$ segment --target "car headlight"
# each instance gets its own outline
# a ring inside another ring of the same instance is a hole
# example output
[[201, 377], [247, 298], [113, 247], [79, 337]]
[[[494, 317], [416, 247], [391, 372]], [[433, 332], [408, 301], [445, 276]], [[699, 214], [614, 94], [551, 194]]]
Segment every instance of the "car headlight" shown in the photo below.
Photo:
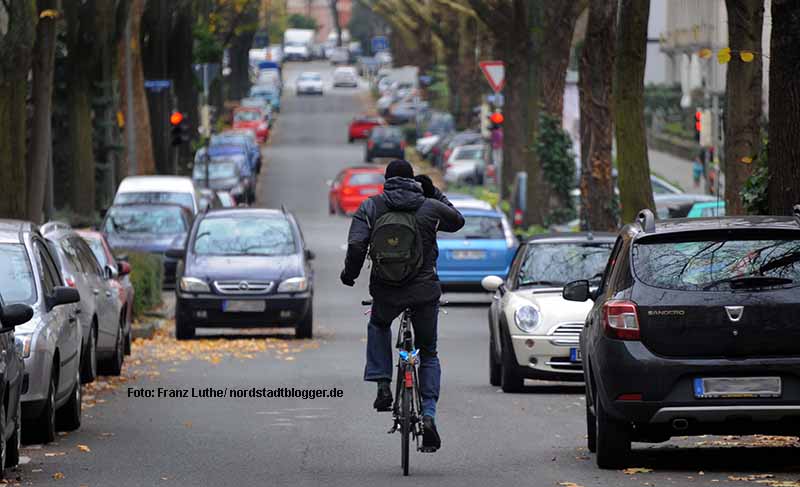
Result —
[[277, 292], [280, 293], [293, 293], [306, 291], [308, 288], [308, 282], [307, 278], [303, 277], [295, 277], [284, 280], [279, 286]]
[[32, 340], [32, 335], [19, 335], [15, 337], [15, 342], [16, 350], [18, 355], [23, 358], [27, 358], [30, 356]]
[[526, 305], [517, 309], [514, 316], [515, 322], [518, 328], [524, 332], [529, 333], [540, 323], [540, 312], [534, 306]]
[[210, 292], [209, 285], [204, 281], [200, 279], [191, 277], [182, 277], [180, 283], [180, 289], [185, 292], [194, 293], [205, 293]]

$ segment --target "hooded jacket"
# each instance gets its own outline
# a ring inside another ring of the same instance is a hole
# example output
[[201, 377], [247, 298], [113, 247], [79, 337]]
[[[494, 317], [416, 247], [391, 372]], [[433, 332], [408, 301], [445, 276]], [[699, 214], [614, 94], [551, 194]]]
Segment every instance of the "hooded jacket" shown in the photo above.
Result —
[[423, 262], [419, 272], [406, 286], [398, 287], [384, 284], [371, 276], [370, 285], [370, 294], [376, 301], [388, 301], [401, 306], [437, 301], [442, 294], [435, 268], [438, 255], [438, 249], [436, 237], [437, 231], [454, 232], [462, 228], [465, 220], [461, 214], [437, 188], [431, 198], [426, 198], [420, 184], [413, 179], [398, 177], [386, 179], [383, 194], [373, 196], [364, 201], [354, 215], [349, 230], [347, 254], [343, 276], [354, 281], [358, 277], [367, 254], [372, 230], [377, 219], [386, 211], [416, 211], [416, 220], [422, 240], [423, 254]]

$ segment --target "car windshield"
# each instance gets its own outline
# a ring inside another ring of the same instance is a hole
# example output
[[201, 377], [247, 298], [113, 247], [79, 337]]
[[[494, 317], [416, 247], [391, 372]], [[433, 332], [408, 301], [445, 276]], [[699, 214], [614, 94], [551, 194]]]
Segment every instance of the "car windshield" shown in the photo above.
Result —
[[245, 135], [241, 135], [224, 134], [220, 135], [212, 135], [210, 139], [209, 145], [213, 146], [216, 145], [246, 145], [248, 141]]
[[377, 141], [399, 141], [402, 136], [402, 134], [399, 130], [395, 130], [388, 128], [377, 127], [372, 129], [371, 138]]
[[353, 173], [350, 177], [348, 184], [352, 186], [367, 185], [382, 185], [384, 182], [384, 174], [380, 173]]
[[252, 90], [251, 92], [251, 96], [257, 97], [268, 98], [272, 97], [274, 92], [273, 90], [261, 88], [262, 89]]
[[236, 112], [235, 111], [234, 120], [237, 121], [245, 121], [247, 122], [258, 121], [261, 117], [260, 113], [256, 111], [252, 110], [241, 110]]
[[518, 274], [518, 286], [535, 285], [562, 286], [568, 282], [581, 279], [591, 279], [602, 273], [607, 263], [612, 247], [612, 243], [550, 243], [546, 244], [528, 244], [524, 258]]
[[37, 296], [34, 277], [29, 258], [25, 248], [22, 244], [0, 244], [0, 286], [5, 304], [35, 304]]
[[302, 75], [298, 78], [302, 81], [319, 81], [321, 80], [321, 76], [319, 74], [313, 73], [306, 73]]
[[88, 244], [96, 258], [100, 264], [103, 269], [104, 267], [111, 264], [108, 260], [102, 242], [99, 238], [91, 237], [83, 237]]
[[255, 255], [268, 256], [289, 255], [296, 252], [295, 240], [290, 224], [284, 217], [228, 217], [206, 218], [199, 224], [194, 244], [194, 252], [198, 255]]
[[661, 288], [689, 291], [714, 291], [753, 287], [758, 284], [775, 285], [800, 285], [800, 240], [746, 240], [712, 239], [660, 242], [649, 242], [645, 239], [633, 245], [633, 263], [636, 276], [645, 284]]
[[482, 159], [482, 148], [463, 148], [458, 150], [454, 156], [454, 160], [471, 160]]
[[212, 160], [211, 164], [195, 164], [193, 171], [193, 178], [196, 180], [202, 180], [206, 178], [206, 168], [208, 168], [208, 179], [228, 179], [237, 177], [237, 164], [235, 161], [227, 160]]
[[152, 207], [111, 207], [104, 226], [106, 232], [118, 234], [152, 234], [161, 235], [180, 234], [187, 230], [185, 221], [182, 217], [180, 208], [174, 207], [164, 208]]
[[505, 233], [501, 218], [500, 216], [478, 215], [464, 215], [465, 224], [460, 230], [454, 233], [440, 233], [439, 238], [444, 240], [465, 239], [505, 239]]
[[118, 193], [114, 200], [114, 204], [133, 204], [137, 203], [152, 204], [164, 203], [177, 204], [191, 210], [193, 209], [193, 199], [192, 194], [188, 193], [168, 192], [131, 192], [129, 193]]

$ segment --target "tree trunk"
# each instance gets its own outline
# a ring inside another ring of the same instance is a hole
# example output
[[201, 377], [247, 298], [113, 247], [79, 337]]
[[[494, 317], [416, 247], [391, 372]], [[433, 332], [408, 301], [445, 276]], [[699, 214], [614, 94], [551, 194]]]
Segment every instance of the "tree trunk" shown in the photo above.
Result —
[[[36, 29], [36, 40], [33, 53], [32, 99], [33, 109], [30, 144], [28, 154], [28, 167], [27, 218], [37, 224], [43, 222], [43, 214], [49, 157], [52, 146], [52, 98], [56, 37], [56, 17], [46, 15], [39, 20]], [[58, 0], [38, 0], [38, 12], [58, 9]]]
[[581, 143], [581, 198], [582, 226], [589, 230], [600, 231], [615, 231], [617, 227], [615, 216], [611, 153], [612, 145], [612, 87], [614, 54], [615, 28], [617, 0], [590, 0], [588, 24], [586, 38], [580, 62], [580, 121]]
[[[193, 70], [193, 27], [195, 20], [195, 13], [191, 2], [182, 2], [175, 11], [174, 23], [169, 34], [169, 42], [170, 46], [168, 60], [169, 78], [173, 80], [174, 92], [177, 98], [177, 109], [185, 115], [189, 128], [189, 135], [191, 140], [195, 140], [199, 125], [198, 98], [198, 89], [196, 79]], [[188, 164], [192, 162], [191, 144], [183, 144], [177, 148], [178, 154], [178, 172], [184, 174], [187, 170]], [[245, 96], [237, 92], [234, 95], [237, 100]], [[235, 52], [231, 57], [241, 56], [241, 53]], [[246, 51], [243, 59], [248, 60]]]
[[[726, 112], [724, 164], [726, 215], [743, 215], [745, 211], [741, 195], [741, 191], [746, 180], [752, 173], [752, 164], [743, 160], [754, 160], [760, 149], [760, 124], [762, 113], [762, 56], [757, 53], [751, 63], [742, 62], [739, 56], [735, 56], [727, 66], [726, 83]], [[760, 0], [727, 0], [729, 46], [734, 53], [744, 50], [760, 53], [761, 48], [764, 2]]]
[[[160, 80], [168, 79], [169, 35], [173, 10], [172, 0], [148, 0], [142, 18], [141, 30], [142, 56], [143, 71], [145, 79]], [[151, 138], [157, 174], [174, 174], [170, 148], [170, 128], [168, 123], [170, 104], [170, 90], [151, 91], [146, 92], [150, 117], [151, 131]]]
[[337, 0], [329, 0], [329, 6], [331, 13], [331, 17], [334, 31], [336, 35], [336, 47], [342, 47], [342, 30], [339, 17], [338, 10]]
[[0, 175], [0, 216], [7, 218], [26, 218], [26, 117], [27, 78], [35, 39], [36, 13], [36, 4], [34, 0], [16, 0], [5, 3], [0, 8], [9, 8], [5, 12], [9, 21], [6, 32], [0, 34]]
[[481, 97], [481, 75], [479, 67], [476, 61], [476, 45], [478, 33], [478, 22], [475, 18], [465, 15], [459, 15], [459, 50], [458, 54], [459, 74], [459, 82], [457, 86], [459, 103], [459, 110], [454, 113], [458, 129], [468, 129], [473, 119], [472, 109], [480, 103]]
[[620, 0], [620, 14], [616, 42], [616, 56], [613, 89], [614, 117], [617, 151], [618, 185], [620, 192], [621, 218], [623, 224], [633, 222], [639, 211], [644, 208], [655, 210], [650, 174], [644, 113], [644, 75], [646, 60], [647, 34], [650, 0]]
[[543, 22], [544, 34], [541, 38], [541, 48], [542, 56], [547, 62], [541, 63], [542, 75], [542, 106], [545, 111], [561, 121], [563, 112], [563, 101], [567, 68], [569, 64], [572, 40], [576, 22], [582, 11], [586, 8], [588, 0], [573, 0], [569, 1], [546, 1], [543, 10], [544, 21]]

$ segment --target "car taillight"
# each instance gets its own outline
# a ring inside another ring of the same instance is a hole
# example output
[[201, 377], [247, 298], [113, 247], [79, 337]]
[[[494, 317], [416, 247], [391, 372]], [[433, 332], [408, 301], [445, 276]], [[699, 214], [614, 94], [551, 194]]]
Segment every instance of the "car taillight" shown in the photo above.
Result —
[[401, 149], [405, 149], [406, 145], [406, 142], [405, 141], [401, 141], [400, 143], [400, 147]]
[[494, 177], [496, 174], [496, 170], [495, 166], [491, 165], [487, 167], [487, 171], [486, 173], [489, 178]]
[[430, 131], [426, 131], [424, 134], [424, 137], [428, 137], [432, 136], [432, 133]]
[[347, 186], [349, 187], [345, 187], [341, 190], [342, 194], [347, 196], [354, 195], [356, 192], [355, 188], [351, 187]]
[[71, 276], [65, 276], [65, 281], [67, 285], [68, 286], [72, 288], [77, 288], [76, 283], [73, 277]]
[[623, 340], [640, 340], [640, 329], [636, 304], [630, 301], [620, 300], [612, 300], [604, 304], [603, 309], [603, 324], [606, 335], [612, 338]]
[[516, 226], [522, 225], [523, 221], [523, 214], [522, 210], [518, 209], [515, 209], [513, 219], [515, 227]]

